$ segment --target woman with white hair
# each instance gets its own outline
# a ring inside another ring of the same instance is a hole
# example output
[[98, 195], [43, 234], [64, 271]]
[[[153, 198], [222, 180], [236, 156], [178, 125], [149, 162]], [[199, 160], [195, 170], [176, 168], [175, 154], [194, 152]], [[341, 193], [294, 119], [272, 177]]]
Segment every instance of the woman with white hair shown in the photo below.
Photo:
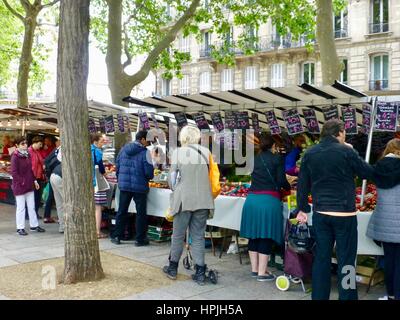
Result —
[[170, 214], [174, 216], [171, 249], [169, 260], [169, 266], [165, 266], [163, 270], [167, 275], [168, 278], [175, 280], [177, 276], [178, 265], [183, 251], [185, 234], [188, 227], [192, 242], [192, 253], [195, 264], [196, 273], [191, 277], [194, 281], [201, 285], [205, 284], [205, 274], [206, 270], [205, 259], [205, 230], [210, 211], [214, 209], [214, 200], [212, 195], [209, 177], [209, 158], [211, 155], [209, 150], [199, 145], [201, 136], [198, 128], [187, 126], [181, 130], [179, 137], [181, 143], [181, 147], [173, 151], [171, 158], [171, 169], [169, 175], [169, 183], [173, 192], [171, 196], [171, 210]]

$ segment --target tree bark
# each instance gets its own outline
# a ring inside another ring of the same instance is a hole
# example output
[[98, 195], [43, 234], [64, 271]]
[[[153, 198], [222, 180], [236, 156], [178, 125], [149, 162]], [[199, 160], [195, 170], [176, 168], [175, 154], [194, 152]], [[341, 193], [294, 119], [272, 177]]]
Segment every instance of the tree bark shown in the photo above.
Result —
[[101, 264], [95, 224], [95, 214], [93, 198], [94, 194], [92, 179], [93, 174], [90, 153], [89, 133], [87, 125], [88, 121], [87, 86], [89, 58], [88, 53], [89, 19], [89, 6], [90, 0], [61, 0], [58, 53], [57, 88], [57, 104], [61, 137], [63, 185], [63, 193], [65, 205], [65, 262], [63, 280], [65, 284], [83, 281], [92, 281], [102, 279], [104, 275]]
[[340, 61], [337, 54], [333, 30], [333, 5], [332, 0], [316, 0], [317, 10], [317, 27], [316, 34], [320, 52], [322, 71], [323, 85], [331, 85], [339, 78], [344, 66]]
[[25, 107], [29, 105], [28, 94], [28, 85], [30, 68], [32, 61], [32, 50], [35, 32], [37, 21], [36, 21], [39, 11], [33, 8], [31, 8], [24, 19], [24, 36], [22, 49], [20, 58], [19, 67], [17, 86], [18, 106], [21, 107]]

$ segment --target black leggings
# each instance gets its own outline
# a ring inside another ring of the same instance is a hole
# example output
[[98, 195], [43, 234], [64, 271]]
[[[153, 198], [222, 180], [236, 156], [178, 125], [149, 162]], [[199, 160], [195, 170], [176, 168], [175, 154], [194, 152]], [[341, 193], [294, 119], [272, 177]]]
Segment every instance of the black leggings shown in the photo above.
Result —
[[384, 256], [384, 261], [385, 283], [388, 296], [394, 296], [396, 300], [400, 300], [400, 243], [387, 243], [383, 242]]
[[272, 239], [264, 238], [259, 238], [257, 239], [249, 239], [248, 248], [249, 251], [257, 252], [257, 253], [266, 255], [270, 255], [272, 252], [272, 247], [274, 242]]

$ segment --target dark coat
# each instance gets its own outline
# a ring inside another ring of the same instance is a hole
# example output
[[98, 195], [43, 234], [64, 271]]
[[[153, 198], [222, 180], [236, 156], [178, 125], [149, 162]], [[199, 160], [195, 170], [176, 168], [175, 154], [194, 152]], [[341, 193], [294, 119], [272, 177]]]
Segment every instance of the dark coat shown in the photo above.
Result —
[[297, 195], [297, 202], [299, 210], [309, 212], [311, 208], [308, 203], [308, 195], [310, 191], [313, 199], [313, 211], [328, 212], [356, 212], [355, 176], [365, 179], [373, 179], [374, 170], [372, 166], [368, 164], [359, 156], [355, 150], [345, 145], [340, 144], [336, 138], [332, 137], [324, 137], [319, 144], [309, 149], [305, 154], [302, 160], [299, 177]]
[[147, 193], [149, 190], [149, 182], [154, 176], [154, 169], [152, 163], [150, 163], [146, 160], [152, 161], [148, 154], [148, 150], [142, 145], [139, 142], [135, 141], [124, 146], [121, 150], [117, 158], [116, 165], [116, 173], [118, 181], [118, 186], [121, 191], [141, 193]]
[[12, 154], [11, 161], [11, 172], [13, 180], [12, 183], [12, 189], [15, 196], [23, 195], [27, 193], [31, 192], [35, 190], [34, 181], [36, 180], [33, 173], [32, 168], [32, 164], [30, 156], [23, 156], [17, 150]]

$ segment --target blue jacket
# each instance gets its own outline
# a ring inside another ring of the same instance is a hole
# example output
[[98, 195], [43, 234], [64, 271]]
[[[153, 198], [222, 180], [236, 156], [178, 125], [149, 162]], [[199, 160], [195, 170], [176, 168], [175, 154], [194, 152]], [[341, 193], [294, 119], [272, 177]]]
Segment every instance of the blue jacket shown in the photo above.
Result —
[[139, 142], [135, 141], [124, 146], [121, 150], [117, 158], [116, 165], [116, 173], [118, 181], [118, 186], [121, 191], [141, 193], [147, 193], [149, 190], [148, 182], [154, 177], [154, 169], [152, 163], [147, 162], [147, 154], [148, 150], [143, 146]]
[[100, 173], [104, 175], [105, 171], [104, 165], [102, 160], [103, 156], [103, 154], [101, 150], [93, 144], [92, 143], [91, 147], [92, 169], [93, 167], [93, 186], [96, 186], [95, 173], [95, 165], [98, 165]]

